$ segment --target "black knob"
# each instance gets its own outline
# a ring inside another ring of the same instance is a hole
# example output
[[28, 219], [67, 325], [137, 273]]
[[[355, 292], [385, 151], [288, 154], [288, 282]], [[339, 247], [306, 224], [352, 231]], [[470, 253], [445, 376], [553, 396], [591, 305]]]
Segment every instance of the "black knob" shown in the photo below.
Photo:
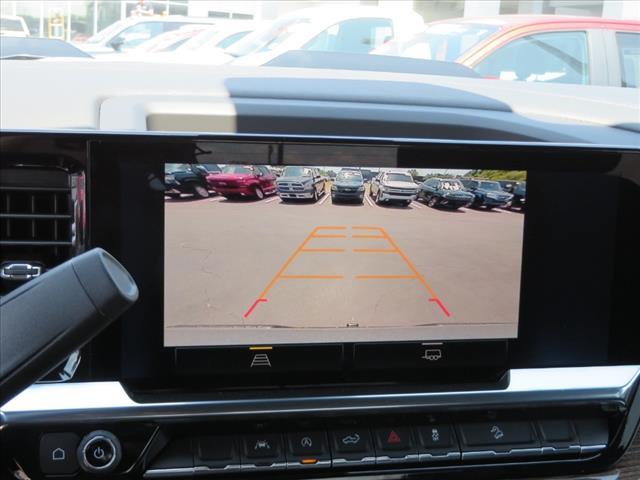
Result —
[[122, 457], [121, 445], [117, 437], [110, 432], [102, 430], [98, 430], [90, 433], [85, 436], [80, 443], [77, 451], [78, 461], [83, 470], [92, 473], [110, 473], [117, 467]]

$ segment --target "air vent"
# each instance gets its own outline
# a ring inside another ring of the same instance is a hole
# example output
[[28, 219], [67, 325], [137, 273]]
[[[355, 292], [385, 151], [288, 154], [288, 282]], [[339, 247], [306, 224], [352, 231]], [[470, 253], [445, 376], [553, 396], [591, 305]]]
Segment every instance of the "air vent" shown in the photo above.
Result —
[[18, 167], [0, 170], [0, 294], [5, 294], [27, 281], [70, 258], [78, 249], [77, 225], [78, 207], [78, 187], [81, 183], [81, 192], [84, 192], [83, 176], [69, 173], [62, 169], [51, 169], [27, 167]]

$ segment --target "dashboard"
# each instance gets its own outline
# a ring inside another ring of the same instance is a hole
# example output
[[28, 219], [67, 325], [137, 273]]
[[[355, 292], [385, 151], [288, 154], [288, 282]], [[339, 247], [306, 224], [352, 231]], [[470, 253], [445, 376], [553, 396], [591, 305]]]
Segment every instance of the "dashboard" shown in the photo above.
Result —
[[2, 231], [1, 286], [3, 294], [82, 252], [98, 246], [114, 255], [135, 279], [141, 295], [134, 306], [46, 378], [2, 406], [3, 463], [16, 462], [33, 477], [80, 478], [290, 477], [295, 478], [380, 475], [422, 478], [546, 475], [595, 471], [613, 465], [630, 445], [640, 420], [640, 351], [637, 347], [636, 307], [640, 205], [640, 151], [634, 147], [511, 141], [420, 140], [414, 138], [269, 134], [197, 134], [4, 131], [0, 189]]

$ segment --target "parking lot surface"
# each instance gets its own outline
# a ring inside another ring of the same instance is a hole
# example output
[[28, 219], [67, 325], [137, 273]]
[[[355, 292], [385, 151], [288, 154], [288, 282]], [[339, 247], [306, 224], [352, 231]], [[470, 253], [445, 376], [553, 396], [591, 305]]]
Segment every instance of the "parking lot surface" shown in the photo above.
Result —
[[228, 200], [222, 197], [199, 200], [186, 198], [165, 201], [165, 345], [215, 345], [392, 340], [420, 340], [516, 337], [524, 215], [502, 210], [437, 210], [414, 201], [409, 207], [375, 205], [367, 196], [363, 204], [335, 204], [327, 194], [317, 202], [283, 203], [276, 195], [260, 200]]

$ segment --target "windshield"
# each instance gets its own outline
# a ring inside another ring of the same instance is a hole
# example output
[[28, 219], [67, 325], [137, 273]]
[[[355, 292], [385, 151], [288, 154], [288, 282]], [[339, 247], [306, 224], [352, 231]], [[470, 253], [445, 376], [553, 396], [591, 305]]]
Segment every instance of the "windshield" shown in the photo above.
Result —
[[360, 182], [364, 181], [362, 176], [359, 172], [349, 171], [340, 171], [336, 178], [337, 181]]
[[227, 165], [222, 169], [222, 173], [227, 174], [253, 174], [253, 169], [250, 167], [238, 165]]
[[464, 188], [461, 182], [456, 180], [443, 180], [441, 183], [441, 188], [445, 190], [456, 191], [461, 190], [465, 189]]
[[226, 49], [226, 52], [236, 57], [259, 51], [273, 50], [293, 35], [309, 27], [310, 22], [310, 18], [295, 18], [285, 17], [251, 33]]
[[498, 30], [496, 26], [463, 23], [438, 23], [426, 27], [424, 31], [405, 42], [392, 42], [380, 48], [376, 53], [388, 55], [399, 55], [414, 58], [447, 61], [454, 61], [467, 51]]
[[310, 168], [298, 167], [286, 167], [283, 172], [282, 176], [287, 177], [309, 177], [313, 176], [312, 170]]
[[116, 35], [130, 23], [126, 20], [122, 20], [112, 24], [100, 31], [96, 34], [87, 39], [84, 43], [89, 44], [98, 44], [103, 43], [107, 41]]
[[481, 189], [495, 191], [503, 191], [499, 183], [495, 182], [494, 182], [483, 181], [479, 182], [479, 188]]
[[409, 182], [413, 183], [413, 179], [410, 175], [399, 173], [388, 173], [390, 174], [385, 174], [384, 180], [389, 182], [390, 181], [405, 182]]

